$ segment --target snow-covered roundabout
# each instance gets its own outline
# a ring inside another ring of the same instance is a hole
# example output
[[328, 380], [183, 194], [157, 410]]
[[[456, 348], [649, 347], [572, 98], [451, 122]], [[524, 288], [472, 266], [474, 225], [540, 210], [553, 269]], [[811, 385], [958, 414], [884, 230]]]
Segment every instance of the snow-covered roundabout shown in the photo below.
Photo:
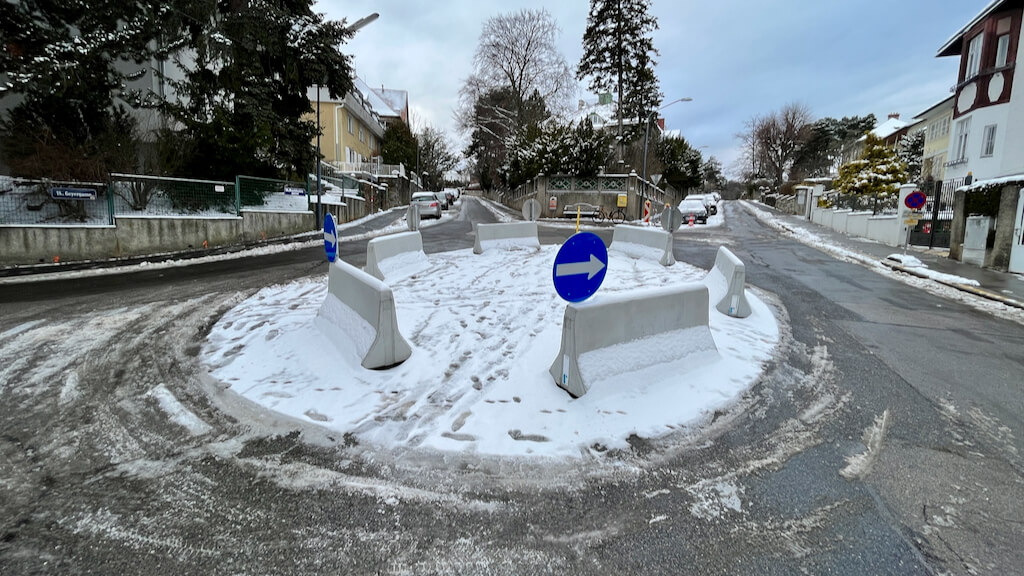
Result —
[[[685, 339], [658, 338], [601, 349], [596, 360], [604, 377], [595, 383], [587, 394], [575, 400], [555, 384], [548, 370], [559, 349], [565, 305], [552, 286], [552, 266], [559, 246], [543, 246], [538, 250], [489, 250], [478, 256], [467, 250], [387, 260], [386, 281], [395, 293], [400, 331], [413, 347], [412, 356], [399, 366], [383, 370], [363, 369], [351, 338], [318, 314], [327, 294], [327, 276], [267, 287], [229, 310], [211, 330], [202, 356], [210, 375], [240, 395], [271, 410], [354, 437], [361, 444], [380, 449], [436, 451], [493, 457], [578, 458], [628, 446], [629, 437], [656, 438], [683, 432], [708, 420], [709, 415], [736, 402], [760, 375], [779, 341], [779, 327], [770, 306], [747, 289], [753, 315], [741, 320], [716, 312], [714, 286], [711, 295], [710, 329], [718, 351], [698, 351], [668, 364], [657, 361], [659, 346], [687, 346]], [[703, 280], [707, 272], [681, 262], [666, 268], [655, 262], [612, 254], [606, 278], [594, 300], [613, 294]]]

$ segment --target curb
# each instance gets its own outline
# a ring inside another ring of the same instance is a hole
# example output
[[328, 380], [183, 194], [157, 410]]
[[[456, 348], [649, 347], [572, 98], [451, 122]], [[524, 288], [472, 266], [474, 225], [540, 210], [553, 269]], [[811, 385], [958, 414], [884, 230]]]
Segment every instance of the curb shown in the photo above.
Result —
[[940, 284], [957, 289], [961, 291], [1001, 303], [1005, 305], [1024, 310], [1024, 302], [1023, 302], [973, 286], [936, 279], [926, 275], [917, 272], [912, 269], [883, 259], [880, 262], [891, 269], [924, 279], [931, 280]]

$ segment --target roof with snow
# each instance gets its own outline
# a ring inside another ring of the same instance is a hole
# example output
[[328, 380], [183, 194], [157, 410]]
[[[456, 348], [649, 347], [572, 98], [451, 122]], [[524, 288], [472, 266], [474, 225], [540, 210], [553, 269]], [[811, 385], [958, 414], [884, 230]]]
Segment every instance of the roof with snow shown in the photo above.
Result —
[[991, 14], [1008, 4], [1020, 4], [1019, 0], [994, 0], [976, 16], [949, 39], [938, 51], [937, 57], [960, 55], [962, 51], [963, 38], [968, 31]]
[[[890, 118], [869, 132], [879, 138], [884, 140], [910, 125], [908, 122], [900, 120], [897, 118]], [[866, 136], [862, 136], [858, 141], [866, 140]]]
[[968, 192], [973, 192], [1000, 189], [1007, 185], [1017, 185], [1024, 186], [1024, 174], [1014, 175], [977, 181], [969, 185], [960, 187], [958, 190], [964, 190]]
[[398, 116], [398, 113], [394, 111], [388, 103], [383, 99], [360, 78], [356, 76], [353, 80], [355, 88], [363, 95], [367, 102], [378, 115], [383, 116]]
[[394, 113], [392, 116], [397, 117], [402, 117], [402, 112], [407, 109], [409, 100], [408, 92], [404, 90], [386, 89], [383, 86], [379, 89], [373, 88], [372, 90], [377, 96], [383, 100]]

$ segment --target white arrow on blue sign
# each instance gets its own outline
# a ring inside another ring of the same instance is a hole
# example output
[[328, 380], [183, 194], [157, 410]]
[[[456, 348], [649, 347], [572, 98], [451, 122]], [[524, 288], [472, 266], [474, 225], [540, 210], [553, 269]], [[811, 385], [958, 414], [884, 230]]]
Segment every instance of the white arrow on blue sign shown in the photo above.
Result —
[[338, 239], [337, 234], [336, 225], [332, 214], [328, 212], [325, 216], [323, 230], [325, 249], [328, 261], [333, 263], [337, 256]]
[[553, 270], [553, 282], [556, 290], [560, 297], [569, 302], [580, 302], [592, 296], [598, 289], [606, 276], [608, 257], [607, 249], [599, 236], [589, 232], [581, 232], [570, 237], [560, 249], [555, 259]]

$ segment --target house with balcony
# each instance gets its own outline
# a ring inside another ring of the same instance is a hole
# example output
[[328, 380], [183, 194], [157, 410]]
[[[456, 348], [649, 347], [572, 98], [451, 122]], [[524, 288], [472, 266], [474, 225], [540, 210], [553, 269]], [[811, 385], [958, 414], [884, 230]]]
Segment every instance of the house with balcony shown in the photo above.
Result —
[[950, 141], [945, 166], [947, 179], [961, 179], [972, 173], [974, 180], [995, 178], [1024, 172], [1024, 85], [1024, 78], [1015, 73], [1015, 62], [1021, 46], [1021, 23], [1024, 5], [1020, 0], [995, 0], [947, 41], [938, 51], [938, 57], [960, 57], [959, 75], [953, 88], [954, 100]]
[[[303, 118], [315, 122], [319, 120], [320, 135], [319, 142], [324, 161], [338, 168], [345, 164], [369, 164], [372, 158], [379, 156], [384, 129], [378, 113], [374, 108], [370, 100], [372, 93], [361, 80], [354, 79], [354, 88], [341, 99], [333, 99], [326, 88], [317, 86], [310, 89], [309, 95], [313, 111]], [[314, 138], [310, 145], [316, 146], [318, 140]]]
[[958, 77], [952, 90], [954, 101], [950, 140], [945, 164], [947, 180], [969, 179], [956, 191], [955, 210], [951, 233], [950, 258], [968, 261], [968, 252], [976, 252], [970, 259], [981, 266], [1024, 273], [1024, 195], [1020, 192], [1024, 183], [1024, 76], [1016, 74], [1015, 63], [1022, 46], [1021, 31], [1024, 4], [1023, 0], [994, 0], [940, 47], [937, 57], [958, 57], [960, 61]]

